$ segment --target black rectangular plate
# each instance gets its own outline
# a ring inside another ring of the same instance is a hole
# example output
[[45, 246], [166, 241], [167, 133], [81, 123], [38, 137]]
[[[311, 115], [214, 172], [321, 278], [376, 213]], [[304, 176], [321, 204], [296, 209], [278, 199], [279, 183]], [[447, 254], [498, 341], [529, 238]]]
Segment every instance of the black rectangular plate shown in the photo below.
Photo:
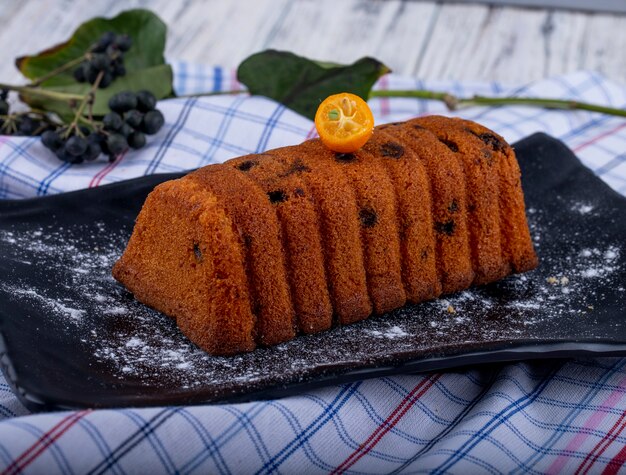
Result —
[[529, 221], [541, 263], [537, 270], [430, 302], [409, 306], [370, 320], [234, 357], [211, 357], [192, 345], [168, 318], [136, 302], [128, 292], [111, 278], [109, 269], [122, 252], [143, 201], [156, 184], [181, 175], [157, 175], [44, 198], [0, 202], [0, 361], [6, 377], [24, 404], [31, 410], [231, 402], [291, 395], [320, 386], [397, 373], [442, 370], [460, 366], [527, 359], [595, 355], [626, 355], [625, 309], [626, 305], [626, 201], [584, 167], [561, 142], [540, 133], [515, 144], [523, 175]]

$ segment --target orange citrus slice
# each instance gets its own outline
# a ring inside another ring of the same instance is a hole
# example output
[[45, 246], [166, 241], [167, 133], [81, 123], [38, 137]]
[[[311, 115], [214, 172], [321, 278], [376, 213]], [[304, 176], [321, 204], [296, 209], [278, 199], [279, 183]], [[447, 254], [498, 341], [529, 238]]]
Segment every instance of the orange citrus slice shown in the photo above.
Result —
[[328, 97], [320, 104], [315, 117], [315, 125], [321, 140], [327, 148], [335, 152], [346, 153], [354, 152], [363, 146], [372, 135], [374, 126], [374, 120], [371, 110], [365, 101], [358, 96], [350, 93], [340, 93]]

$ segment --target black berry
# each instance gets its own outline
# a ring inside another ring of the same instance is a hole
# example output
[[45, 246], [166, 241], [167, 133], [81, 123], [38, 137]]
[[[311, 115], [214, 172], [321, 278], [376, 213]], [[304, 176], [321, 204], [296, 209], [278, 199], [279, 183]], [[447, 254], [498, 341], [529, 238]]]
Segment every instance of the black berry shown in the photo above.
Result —
[[147, 112], [154, 109], [156, 106], [157, 101], [155, 96], [151, 92], [144, 90], [137, 92], [136, 97], [137, 95], [137, 109], [142, 112]]
[[122, 117], [115, 112], [110, 112], [104, 116], [103, 120], [103, 124], [106, 129], [112, 131], [116, 131], [120, 129], [123, 123]]
[[41, 124], [39, 121], [27, 116], [23, 116], [19, 121], [18, 130], [21, 135], [27, 136], [32, 135], [40, 128]]
[[106, 54], [98, 53], [93, 55], [90, 62], [91, 66], [100, 71], [109, 69], [111, 64], [110, 57]]
[[459, 149], [458, 145], [454, 142], [446, 139], [441, 139], [440, 137], [439, 141], [446, 145], [451, 151], [456, 153], [457, 151], [458, 153]]
[[83, 156], [86, 161], [92, 161], [96, 159], [102, 152], [102, 150], [99, 144], [97, 143], [88, 143], [87, 149]]
[[41, 139], [44, 146], [50, 150], [55, 151], [63, 146], [63, 141], [57, 131], [50, 130], [46, 130], [42, 135]]
[[236, 165], [236, 168], [243, 172], [247, 172], [248, 171], [255, 166], [258, 165], [258, 162], [250, 160], [246, 160], [248, 161], [241, 162], [240, 164]]
[[126, 75], [126, 69], [124, 65], [122, 64], [118, 64], [120, 65], [114, 65], [113, 70], [113, 75], [117, 77], [121, 77]]
[[89, 63], [85, 63], [85, 66], [82, 66], [85, 68], [85, 72], [84, 72], [86, 79], [90, 84], [94, 84], [99, 74], [99, 70], [98, 70]]
[[105, 52], [109, 45], [115, 40], [116, 36], [113, 32], [105, 32], [101, 37], [95, 44], [90, 50], [98, 53]]
[[367, 228], [371, 228], [377, 224], [378, 218], [376, 213], [372, 208], [367, 207], [359, 210], [359, 219], [363, 227]]
[[95, 144], [102, 145], [102, 144], [106, 139], [106, 138], [103, 134], [96, 132], [92, 132], [87, 136], [87, 140], [89, 144]]
[[108, 104], [110, 109], [116, 112], [121, 113], [137, 108], [137, 98], [135, 93], [129, 91], [125, 91], [116, 94], [110, 98]]
[[336, 153], [335, 156], [336, 159], [341, 162], [348, 162], [354, 160], [355, 156], [354, 154], [350, 153]]
[[124, 34], [124, 35], [117, 35], [114, 41], [114, 44], [120, 51], [125, 52], [129, 50], [131, 48], [132, 44], [132, 40], [130, 36]]
[[73, 161], [74, 156], [69, 153], [65, 146], [61, 146], [63, 147], [58, 148], [55, 153], [58, 159], [59, 158], [61, 161], [66, 162], [71, 162], [72, 159]]
[[287, 200], [287, 196], [285, 192], [281, 190], [274, 190], [276, 191], [272, 191], [268, 192], [268, 196], [271, 203], [276, 203], [283, 202]]
[[146, 142], [146, 138], [144, 134], [141, 132], [135, 132], [131, 134], [130, 135], [127, 140], [130, 147], [134, 149], [139, 149], [145, 146]]
[[128, 124], [127, 123], [123, 123], [123, 124], [119, 131], [120, 134], [127, 138], [135, 132], [135, 129]]
[[82, 83], [86, 81], [85, 72], [85, 71], [82, 65], [81, 65], [73, 71], [73, 75], [75, 80], [78, 82]]
[[453, 220], [449, 220], [445, 222], [435, 222], [434, 224], [435, 230], [439, 233], [445, 234], [451, 237], [454, 233], [456, 225], [454, 221]]
[[77, 136], [71, 136], [67, 141], [65, 145], [65, 149], [66, 149], [68, 153], [76, 157], [82, 155], [86, 151], [88, 143], [84, 138]]
[[107, 71], [105, 71], [102, 77], [98, 86], [98, 87], [102, 89], [107, 87], [112, 83], [113, 79], [113, 77], [111, 73]]
[[137, 110], [135, 109], [129, 111], [124, 115], [124, 119], [127, 124], [134, 128], [139, 128], [142, 122], [143, 118], [143, 114]]
[[158, 110], [153, 110], [147, 112], [144, 117], [142, 127], [143, 132], [149, 135], [156, 134], [160, 130], [164, 123], [164, 117], [162, 113]]
[[401, 158], [404, 153], [404, 147], [398, 143], [389, 141], [385, 143], [380, 146], [380, 151], [382, 155], [386, 157], [397, 158]]
[[115, 133], [110, 135], [107, 139], [107, 145], [109, 153], [113, 156], [117, 156], [128, 149], [128, 144], [125, 137], [123, 135]]

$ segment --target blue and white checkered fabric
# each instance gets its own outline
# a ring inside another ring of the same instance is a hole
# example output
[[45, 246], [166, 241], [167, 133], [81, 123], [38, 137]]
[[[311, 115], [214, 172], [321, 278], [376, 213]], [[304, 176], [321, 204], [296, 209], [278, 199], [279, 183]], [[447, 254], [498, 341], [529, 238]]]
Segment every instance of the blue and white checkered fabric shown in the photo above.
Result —
[[[0, 466], [8, 473], [272, 473], [347, 472], [351, 473], [416, 472], [453, 473], [626, 473], [626, 359], [607, 359], [518, 363], [437, 374], [395, 376], [327, 388], [281, 400], [229, 405], [68, 412], [28, 415], [0, 376]], [[65, 165], [50, 157], [36, 139], [0, 137], [0, 198], [24, 198], [88, 187], [153, 173], [177, 171], [223, 161], [229, 157], [298, 142], [313, 135], [312, 123], [270, 100], [242, 95], [182, 98], [160, 102], [167, 124], [144, 150], [127, 154], [113, 163], [99, 162], [78, 166]], [[626, 120], [585, 112], [561, 112], [526, 107], [470, 108], [457, 114], [481, 122], [513, 141], [541, 130], [566, 142], [590, 168], [621, 194], [626, 194]], [[568, 98], [625, 108], [626, 88], [591, 72], [582, 72], [512, 89], [495, 84], [424, 82], [393, 76], [382, 78], [376, 88], [430, 88], [465, 95], [477, 93]], [[179, 94], [240, 89], [231, 71], [176, 63], [176, 89]], [[446, 112], [441, 103], [408, 99], [375, 99], [370, 102], [378, 123], [403, 120], [416, 115]]]

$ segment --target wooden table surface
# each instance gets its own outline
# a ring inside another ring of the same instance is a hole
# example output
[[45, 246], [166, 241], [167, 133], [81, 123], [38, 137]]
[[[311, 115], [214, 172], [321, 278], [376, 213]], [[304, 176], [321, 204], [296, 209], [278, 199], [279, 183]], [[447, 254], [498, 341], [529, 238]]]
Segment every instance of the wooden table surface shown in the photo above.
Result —
[[15, 57], [36, 51], [66, 39], [81, 22], [93, 16], [112, 16], [121, 10], [133, 7], [150, 8], [161, 16], [169, 27], [167, 57], [234, 67], [249, 54], [268, 48], [288, 50], [314, 58], [348, 63], [364, 55], [374, 56], [389, 65], [395, 72], [421, 78], [491, 81], [518, 83], [582, 69], [596, 70], [617, 81], [626, 81], [626, 15], [591, 13], [404, 0], [133, 0], [127, 1], [97, 0], [0, 0], [0, 81], [17, 82], [21, 79], [12, 63]]

